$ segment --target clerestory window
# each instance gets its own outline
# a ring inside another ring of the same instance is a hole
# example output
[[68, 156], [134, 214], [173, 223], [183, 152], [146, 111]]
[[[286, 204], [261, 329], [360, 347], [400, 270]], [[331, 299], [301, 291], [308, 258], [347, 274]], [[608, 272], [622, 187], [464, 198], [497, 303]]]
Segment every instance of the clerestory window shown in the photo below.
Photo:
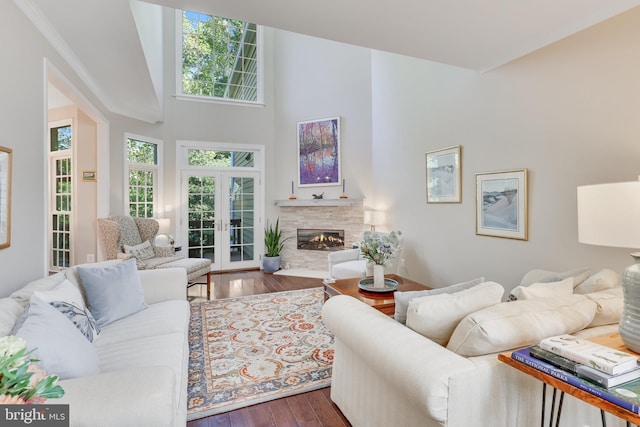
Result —
[[262, 103], [261, 28], [255, 24], [226, 18], [189, 11], [178, 11], [176, 27], [181, 30], [177, 37], [177, 63], [179, 67], [177, 74], [177, 91], [179, 96], [251, 103]]

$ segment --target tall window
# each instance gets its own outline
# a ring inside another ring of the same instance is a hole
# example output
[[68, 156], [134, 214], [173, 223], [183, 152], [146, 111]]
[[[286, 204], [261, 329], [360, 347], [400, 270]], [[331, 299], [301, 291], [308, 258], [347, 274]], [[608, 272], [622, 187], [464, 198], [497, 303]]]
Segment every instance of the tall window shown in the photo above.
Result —
[[255, 24], [188, 11], [179, 11], [177, 28], [182, 28], [178, 38], [178, 64], [182, 65], [179, 71], [178, 92], [183, 95], [258, 103], [262, 103], [260, 39], [260, 27]]
[[128, 209], [131, 216], [146, 218], [153, 217], [158, 210], [158, 193], [160, 168], [159, 155], [159, 142], [152, 142], [131, 137], [127, 137], [128, 186], [128, 192], [129, 198]]
[[51, 198], [50, 206], [49, 225], [50, 270], [57, 271], [70, 266], [72, 253], [71, 237], [72, 203], [72, 130], [71, 123], [59, 126], [54, 124], [50, 129], [50, 151], [49, 156], [50, 168], [50, 189], [49, 194]]

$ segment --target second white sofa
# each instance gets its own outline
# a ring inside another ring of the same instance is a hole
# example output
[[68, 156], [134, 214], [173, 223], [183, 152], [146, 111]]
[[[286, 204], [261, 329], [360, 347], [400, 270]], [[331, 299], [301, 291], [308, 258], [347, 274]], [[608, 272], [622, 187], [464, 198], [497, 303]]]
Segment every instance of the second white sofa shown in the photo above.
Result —
[[[103, 326], [93, 343], [98, 359], [98, 372], [92, 375], [66, 379], [59, 382], [66, 394], [60, 399], [49, 399], [50, 404], [70, 404], [70, 426], [182, 426], [186, 425], [188, 360], [188, 329], [190, 310], [186, 297], [187, 278], [184, 268], [138, 271], [147, 308]], [[8, 298], [0, 299], [0, 336], [9, 335], [15, 326], [16, 322], [20, 322], [34, 292], [49, 292], [67, 280], [84, 292], [76, 267], [57, 274], [32, 282], [15, 292]], [[108, 268], [122, 261], [112, 261], [98, 264], [85, 264], [84, 267]]]

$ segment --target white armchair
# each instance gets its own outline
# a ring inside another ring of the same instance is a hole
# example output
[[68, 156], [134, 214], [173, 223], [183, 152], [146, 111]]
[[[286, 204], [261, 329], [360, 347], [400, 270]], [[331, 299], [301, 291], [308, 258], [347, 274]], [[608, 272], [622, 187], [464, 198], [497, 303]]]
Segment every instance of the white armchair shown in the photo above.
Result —
[[334, 252], [330, 252], [328, 256], [329, 270], [330, 277], [334, 279], [338, 279], [358, 277], [366, 277], [367, 273], [367, 260], [363, 259], [359, 249], [349, 249]]
[[[372, 266], [369, 266], [367, 260], [363, 258], [359, 248], [331, 252], [328, 254], [329, 276], [334, 279], [355, 278], [359, 277], [362, 278], [373, 275], [373, 271]], [[398, 260], [401, 254], [398, 255], [389, 265], [385, 266], [385, 274], [397, 273]], [[363, 238], [371, 233], [382, 236], [389, 234], [386, 233], [372, 231], [364, 231]]]

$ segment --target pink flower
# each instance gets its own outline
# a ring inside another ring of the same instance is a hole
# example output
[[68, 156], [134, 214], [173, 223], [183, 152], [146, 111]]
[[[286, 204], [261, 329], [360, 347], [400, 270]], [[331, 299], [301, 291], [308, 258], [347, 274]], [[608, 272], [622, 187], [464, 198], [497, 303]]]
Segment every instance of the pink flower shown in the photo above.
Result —
[[17, 396], [3, 395], [0, 395], [0, 404], [24, 404], [28, 403], [21, 397]]

